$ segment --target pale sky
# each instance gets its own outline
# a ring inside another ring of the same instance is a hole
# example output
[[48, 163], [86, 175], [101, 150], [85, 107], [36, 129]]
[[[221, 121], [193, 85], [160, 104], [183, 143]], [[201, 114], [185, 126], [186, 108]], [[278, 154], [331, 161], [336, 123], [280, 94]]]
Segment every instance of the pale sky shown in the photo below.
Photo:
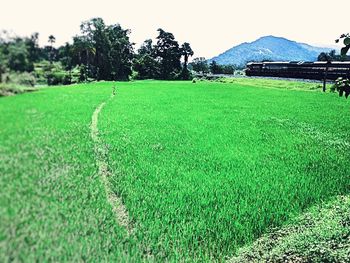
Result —
[[173, 33], [180, 44], [185, 41], [190, 43], [195, 53], [195, 57], [203, 56], [209, 58], [243, 42], [250, 42], [264, 35], [272, 35], [284, 37], [295, 41], [324, 46], [334, 46], [334, 41], [340, 34], [350, 32], [349, 12], [350, 8], [350, 0], [248, 0], [244, 1], [226, 0], [204, 1], [184, 0], [123, 0], [22, 0], [0, 0], [0, 30], [9, 30], [21, 36], [28, 35], [34, 32], [39, 32], [40, 41], [42, 45], [46, 44], [48, 35], [52, 34], [57, 38], [57, 46], [71, 40], [73, 36], [79, 33], [79, 26], [82, 21], [95, 17], [102, 17], [107, 24], [120, 23], [123, 28], [131, 29], [131, 40], [139, 46], [145, 39], [157, 37], [156, 29], [160, 28]]

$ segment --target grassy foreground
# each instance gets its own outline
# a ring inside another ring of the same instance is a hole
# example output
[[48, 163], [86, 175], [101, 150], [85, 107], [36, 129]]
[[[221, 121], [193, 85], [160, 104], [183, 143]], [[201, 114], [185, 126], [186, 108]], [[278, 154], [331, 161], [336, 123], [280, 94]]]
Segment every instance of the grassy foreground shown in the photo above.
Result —
[[117, 225], [111, 207], [107, 201], [101, 181], [98, 176], [89, 127], [94, 109], [110, 96], [113, 83], [99, 83], [61, 88], [43, 89], [35, 93], [0, 99], [0, 131], [0, 185], [2, 189], [0, 196], [0, 261], [22, 260], [29, 261], [127, 261], [135, 262], [153, 259], [157, 261], [220, 261], [230, 258], [241, 247], [252, 242], [270, 228], [284, 225], [309, 207], [326, 201], [336, 195], [348, 194], [350, 189], [350, 177], [347, 164], [350, 156], [350, 120], [343, 115], [349, 111], [349, 102], [334, 95], [302, 91], [313, 89], [302, 83], [295, 91], [289, 81], [284, 83], [289, 89], [283, 89], [282, 81], [241, 80], [232, 83], [143, 81], [117, 84], [117, 94], [101, 111], [98, 124], [101, 138], [108, 150], [109, 180], [115, 193], [122, 198], [133, 223], [134, 233], [128, 237], [123, 229]]
[[340, 196], [329, 202], [317, 205], [313, 207], [308, 211], [300, 216], [295, 218], [287, 225], [280, 229], [276, 229], [260, 238], [252, 244], [239, 250], [238, 256], [231, 259], [230, 263], [275, 262], [349, 262], [350, 258], [350, 200], [349, 196]]

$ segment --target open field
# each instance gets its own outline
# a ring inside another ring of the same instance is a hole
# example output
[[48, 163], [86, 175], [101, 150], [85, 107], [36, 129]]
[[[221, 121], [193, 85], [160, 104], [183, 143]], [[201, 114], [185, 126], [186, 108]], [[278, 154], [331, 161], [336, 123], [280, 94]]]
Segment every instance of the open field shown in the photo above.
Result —
[[[334, 196], [350, 194], [350, 176], [347, 163], [350, 157], [350, 120], [344, 117], [349, 111], [350, 103], [334, 94], [311, 91], [315, 85], [282, 81], [241, 79], [230, 83], [206, 82], [175, 82], [147, 81], [118, 83], [115, 97], [110, 97], [114, 83], [106, 82], [58, 88], [42, 89], [34, 93], [0, 99], [0, 185], [2, 189], [0, 196], [0, 261], [22, 260], [115, 261], [222, 261], [231, 257], [239, 248], [252, 242], [272, 227], [280, 227], [310, 207], [327, 201]], [[110, 190], [122, 200], [128, 214], [132, 230], [130, 235], [123, 226], [119, 225], [99, 171], [101, 162], [106, 163]], [[105, 101], [98, 115], [99, 142], [104, 154], [98, 153], [91, 134], [90, 125], [94, 111]]]

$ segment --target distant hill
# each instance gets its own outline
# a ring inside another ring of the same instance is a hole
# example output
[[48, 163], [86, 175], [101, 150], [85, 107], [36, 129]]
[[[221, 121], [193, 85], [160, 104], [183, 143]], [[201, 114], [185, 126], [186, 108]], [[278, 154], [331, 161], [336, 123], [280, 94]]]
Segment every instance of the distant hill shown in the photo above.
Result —
[[228, 64], [233, 64], [239, 66], [244, 66], [247, 62], [254, 61], [261, 61], [265, 60], [274, 61], [316, 61], [318, 56], [322, 52], [328, 52], [332, 50], [331, 48], [324, 48], [316, 47], [306, 44], [297, 42], [280, 37], [270, 36], [264, 36], [251, 43], [246, 42], [234, 47], [211, 59], [209, 61], [215, 60], [219, 64], [227, 65]]

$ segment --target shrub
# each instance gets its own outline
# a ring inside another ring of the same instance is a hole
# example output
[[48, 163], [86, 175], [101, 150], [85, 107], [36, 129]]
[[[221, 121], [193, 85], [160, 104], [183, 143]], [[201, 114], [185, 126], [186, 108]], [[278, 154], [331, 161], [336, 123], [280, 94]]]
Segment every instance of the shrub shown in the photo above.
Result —
[[345, 95], [345, 99], [346, 97], [347, 99], [350, 94], [350, 80], [345, 78], [341, 78], [341, 77], [337, 79], [335, 83], [331, 88], [332, 93], [333, 92], [337, 91], [341, 97], [344, 95]]
[[4, 96], [8, 96], [18, 94], [23, 93], [23, 90], [15, 86], [13, 86], [6, 84], [0, 84], [0, 97]]
[[79, 83], [81, 78], [81, 66], [77, 66], [73, 68], [70, 72], [70, 83], [72, 84]]
[[43, 61], [36, 64], [35, 67], [35, 74], [38, 80], [41, 84], [54, 85], [66, 85], [80, 82], [82, 79], [82, 74], [84, 74], [82, 66], [77, 66], [69, 71], [65, 70], [60, 62], [49, 63], [48, 61]]
[[22, 73], [18, 72], [11, 72], [9, 73], [5, 73], [2, 77], [4, 82], [8, 84], [13, 84], [23, 86], [29, 86], [34, 87], [36, 83], [36, 79], [33, 73], [23, 72]]

